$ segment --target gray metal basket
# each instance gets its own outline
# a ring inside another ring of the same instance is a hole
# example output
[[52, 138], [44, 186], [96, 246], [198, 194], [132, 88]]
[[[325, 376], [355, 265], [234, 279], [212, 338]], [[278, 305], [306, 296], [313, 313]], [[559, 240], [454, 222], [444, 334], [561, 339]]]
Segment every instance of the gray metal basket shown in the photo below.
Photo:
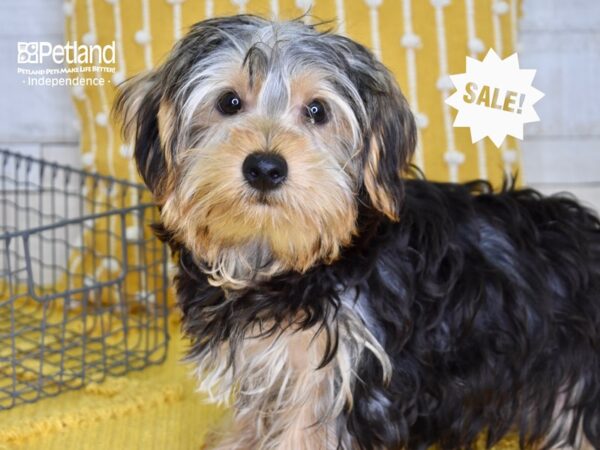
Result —
[[101, 381], [108, 375], [120, 375], [162, 362], [166, 356], [168, 336], [167, 309], [167, 250], [153, 235], [148, 225], [156, 220], [157, 211], [147, 190], [140, 185], [0, 150], [0, 410], [79, 388], [91, 381]]

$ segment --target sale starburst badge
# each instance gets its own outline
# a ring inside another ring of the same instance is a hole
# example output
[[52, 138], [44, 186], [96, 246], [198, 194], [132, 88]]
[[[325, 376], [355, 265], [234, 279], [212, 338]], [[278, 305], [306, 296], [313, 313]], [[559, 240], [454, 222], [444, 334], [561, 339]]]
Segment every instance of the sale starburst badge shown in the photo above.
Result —
[[474, 143], [486, 137], [490, 138], [496, 146], [500, 148], [507, 135], [523, 140], [523, 130], [524, 124], [540, 120], [534, 108], [535, 103], [545, 95], [531, 85], [537, 71], [529, 69], [520, 69], [517, 53], [503, 60], [491, 48], [482, 61], [467, 56], [465, 73], [449, 76], [457, 90], [453, 95], [446, 99], [446, 103], [458, 110], [454, 125], [456, 127], [470, 127], [472, 143]]

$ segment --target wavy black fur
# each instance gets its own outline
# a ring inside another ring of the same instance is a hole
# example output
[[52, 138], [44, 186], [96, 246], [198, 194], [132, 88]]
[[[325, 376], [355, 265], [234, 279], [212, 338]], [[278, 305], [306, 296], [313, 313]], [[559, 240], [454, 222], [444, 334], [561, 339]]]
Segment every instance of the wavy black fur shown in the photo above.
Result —
[[[568, 399], [566, 408], [574, 418], [569, 440], [574, 444], [580, 423], [591, 445], [600, 450], [600, 221], [594, 214], [567, 197], [542, 198], [536, 191], [507, 188], [495, 195], [484, 181], [461, 185], [430, 183], [422, 180], [402, 181], [400, 177], [414, 148], [416, 132], [412, 115], [392, 76], [366, 48], [346, 38], [305, 27], [295, 51], [312, 62], [335, 61], [332, 79], [343, 74], [360, 94], [361, 107], [342, 83], [337, 87], [356, 115], [364, 145], [360, 155], [363, 167], [371, 150], [377, 149], [377, 168], [373, 172], [379, 196], [387, 198], [389, 205], [373, 203], [362, 180], [357, 180], [361, 209], [358, 219], [359, 233], [335, 264], [317, 265], [304, 274], [286, 273], [238, 292], [213, 287], [188, 250], [160, 225], [156, 229], [179, 256], [180, 269], [175, 281], [187, 335], [192, 339], [192, 358], [229, 340], [232, 350], [255, 323], [287, 323], [291, 317], [304, 317], [303, 329], [321, 325], [330, 339], [321, 364], [328, 364], [336, 353], [338, 331], [332, 317], [342, 306], [342, 295], [358, 288], [370, 311], [365, 325], [380, 342], [393, 363], [391, 383], [383, 385], [380, 363], [367, 351], [358, 365], [353, 407], [339, 419], [340, 430], [348, 430], [363, 450], [410, 448], [420, 449], [437, 442], [443, 449], [469, 448], [480, 433], [487, 433], [487, 445], [492, 445], [514, 428], [519, 431], [522, 445], [543, 441], [549, 446], [558, 443], [548, 438], [555, 421], [555, 407]], [[158, 199], [164, 194], [167, 168], [166, 155], [174, 156], [177, 141], [160, 146], [157, 114], [162, 100], [180, 111], [194, 86], [185, 84], [196, 62], [231, 45], [231, 36], [253, 43], [256, 31], [270, 24], [264, 19], [244, 15], [208, 20], [195, 25], [158, 70], [128, 83], [117, 101], [116, 110], [124, 113], [127, 127], [133, 129], [135, 153], [139, 171]], [[250, 65], [267, 63], [268, 54], [253, 46], [244, 60]], [[385, 218], [399, 216], [399, 223]]]
[[[234, 339], [255, 320], [281, 319], [302, 310], [308, 313], [303, 326], [308, 327], [323, 321], [331, 310], [340, 307], [340, 290], [355, 287], [366, 293], [373, 314], [372, 333], [383, 336], [382, 344], [394, 364], [391, 385], [383, 386], [380, 365], [368, 353], [359, 365], [354, 408], [345, 415], [348, 427], [362, 449], [424, 448], [436, 442], [444, 449], [470, 448], [479, 434], [487, 431], [487, 444], [491, 446], [513, 429], [518, 429], [523, 446], [546, 438], [553, 424], [553, 411], [559, 392], [574, 393], [569, 405], [576, 417], [570, 438], [575, 440], [579, 419], [591, 445], [600, 450], [600, 222], [595, 214], [565, 196], [544, 198], [533, 190], [506, 189], [495, 195], [484, 181], [455, 186], [416, 180], [406, 182], [406, 196], [400, 222], [394, 223], [363, 210], [360, 235], [337, 263], [315, 267], [305, 274], [288, 273], [237, 294], [229, 309], [211, 308], [227, 300], [224, 291], [211, 285], [186, 249], [171, 239], [171, 245], [179, 254], [180, 271], [175, 285], [184, 317], [184, 330], [193, 340], [192, 355], [223, 340]], [[335, 352], [335, 329], [332, 334], [328, 358]]]

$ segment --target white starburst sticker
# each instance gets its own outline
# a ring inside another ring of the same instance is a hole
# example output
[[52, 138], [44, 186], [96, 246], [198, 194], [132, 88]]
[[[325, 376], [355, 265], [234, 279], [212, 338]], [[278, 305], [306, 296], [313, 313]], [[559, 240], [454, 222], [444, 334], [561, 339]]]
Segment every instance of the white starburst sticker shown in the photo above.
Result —
[[454, 125], [456, 127], [469, 127], [473, 144], [487, 136], [499, 148], [508, 134], [522, 140], [524, 124], [541, 120], [532, 106], [545, 95], [531, 85], [537, 71], [533, 70], [520, 69], [518, 58], [516, 53], [503, 60], [491, 48], [482, 62], [467, 56], [465, 73], [449, 76], [457, 90], [453, 95], [446, 99], [447, 104], [458, 110]]

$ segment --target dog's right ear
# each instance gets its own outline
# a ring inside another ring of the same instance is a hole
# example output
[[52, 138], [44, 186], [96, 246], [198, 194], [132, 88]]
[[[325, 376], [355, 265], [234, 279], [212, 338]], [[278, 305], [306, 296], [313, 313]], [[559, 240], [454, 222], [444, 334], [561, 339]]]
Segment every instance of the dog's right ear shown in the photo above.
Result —
[[161, 144], [159, 118], [161, 111], [161, 99], [163, 95], [157, 73], [153, 71], [133, 77], [121, 84], [113, 108], [113, 117], [122, 124], [122, 133], [125, 142], [133, 147], [133, 154], [140, 174], [148, 187], [156, 197], [160, 197], [164, 190], [168, 168], [166, 148]]

